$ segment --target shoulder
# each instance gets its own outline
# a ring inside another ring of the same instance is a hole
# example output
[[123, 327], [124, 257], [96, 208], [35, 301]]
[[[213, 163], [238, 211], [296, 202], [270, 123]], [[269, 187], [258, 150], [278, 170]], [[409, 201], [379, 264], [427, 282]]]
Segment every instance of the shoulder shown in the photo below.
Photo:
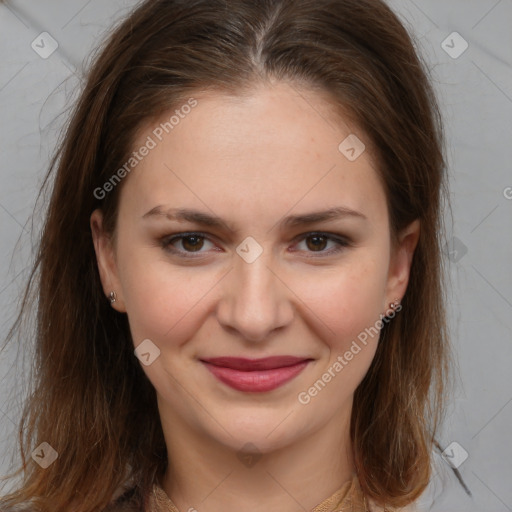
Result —
[[388, 509], [390, 508], [388, 508], [384, 509], [384, 508], [377, 505], [371, 500], [369, 500], [369, 508], [370, 512], [420, 512], [420, 511], [414, 503], [411, 504], [405, 507]]
[[124, 478], [122, 482], [112, 495], [110, 503], [100, 512], [144, 512], [144, 495], [137, 480], [134, 475], [132, 466], [130, 464], [126, 464]]
[[137, 487], [131, 487], [123, 492], [123, 493], [116, 498], [111, 501], [107, 508], [103, 509], [103, 512], [144, 512], [143, 504], [143, 500], [139, 490]]
[[[115, 496], [106, 508], [102, 509], [102, 512], [145, 512], [143, 506], [143, 500], [137, 487], [133, 487], [128, 489], [123, 489], [122, 493]], [[7, 508], [3, 507], [1, 512], [35, 512], [40, 509], [31, 501], [8, 506]]]

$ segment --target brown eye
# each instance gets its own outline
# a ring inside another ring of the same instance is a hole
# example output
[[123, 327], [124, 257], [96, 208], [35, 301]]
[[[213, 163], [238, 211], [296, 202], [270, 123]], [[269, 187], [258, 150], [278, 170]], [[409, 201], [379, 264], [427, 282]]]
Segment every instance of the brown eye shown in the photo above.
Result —
[[203, 247], [204, 243], [203, 237], [194, 235], [190, 235], [182, 238], [182, 247], [187, 251], [194, 252], [199, 250]]
[[[308, 248], [309, 249], [313, 251], [323, 251], [325, 248], [328, 240], [326, 237], [317, 235], [312, 235], [306, 238], [306, 244]], [[310, 241], [311, 243], [307, 242]]]
[[[298, 250], [311, 255], [306, 257], [320, 257], [334, 255], [343, 251], [351, 246], [351, 240], [345, 236], [338, 235], [320, 232], [314, 232], [301, 235], [299, 243], [294, 251]], [[311, 253], [317, 253], [312, 255]]]
[[180, 234], [164, 237], [160, 239], [160, 244], [164, 250], [176, 255], [186, 257], [200, 257], [209, 251], [203, 249], [209, 249], [207, 244], [211, 244], [213, 249], [215, 244], [204, 235], [200, 233], [180, 233]]

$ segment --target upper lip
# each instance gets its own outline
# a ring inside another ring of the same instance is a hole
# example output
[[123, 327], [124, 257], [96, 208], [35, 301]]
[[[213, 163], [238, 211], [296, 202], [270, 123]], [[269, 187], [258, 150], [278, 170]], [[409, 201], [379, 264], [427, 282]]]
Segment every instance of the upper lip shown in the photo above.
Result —
[[205, 359], [201, 359], [201, 361], [218, 366], [243, 371], [267, 370], [291, 366], [311, 359], [309, 358], [290, 356], [273, 356], [259, 359], [250, 359], [234, 357], [218, 357]]

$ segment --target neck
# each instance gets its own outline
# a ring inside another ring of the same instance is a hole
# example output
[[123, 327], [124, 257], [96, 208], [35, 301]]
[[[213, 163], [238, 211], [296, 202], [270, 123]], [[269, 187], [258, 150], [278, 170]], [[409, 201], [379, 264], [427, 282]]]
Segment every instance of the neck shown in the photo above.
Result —
[[312, 509], [337, 491], [343, 484], [352, 479], [355, 472], [349, 435], [350, 412], [345, 409], [332, 417], [322, 428], [295, 442], [261, 453], [248, 447], [244, 452], [214, 441], [202, 432], [195, 431], [190, 425], [181, 424], [175, 416], [171, 419], [161, 415], [168, 453], [169, 465], [161, 483], [164, 490], [180, 511], [221, 512], [232, 510], [241, 510], [253, 512], [267, 512], [274, 509], [283, 512], [301, 512]]

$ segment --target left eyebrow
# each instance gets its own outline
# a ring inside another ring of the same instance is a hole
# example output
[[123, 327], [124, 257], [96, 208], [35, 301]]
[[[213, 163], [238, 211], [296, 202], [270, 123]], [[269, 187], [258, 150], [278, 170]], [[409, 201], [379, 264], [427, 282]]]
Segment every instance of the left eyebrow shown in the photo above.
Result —
[[368, 220], [365, 215], [358, 211], [343, 207], [339, 207], [331, 209], [303, 214], [285, 217], [282, 222], [283, 225], [291, 227], [306, 225], [321, 222], [341, 219], [348, 217], [357, 218], [363, 220]]
[[[211, 227], [220, 228], [226, 228], [232, 232], [237, 231], [220, 217], [204, 212], [196, 210], [184, 208], [170, 208], [164, 211], [161, 206], [156, 206], [141, 217], [144, 219], [155, 217], [164, 217], [170, 220], [185, 221]], [[326, 210], [288, 216], [281, 220], [280, 225], [288, 227], [293, 227], [310, 225], [316, 223], [341, 219], [349, 217], [364, 220], [368, 220], [366, 216], [361, 212], [344, 207], [337, 207]]]

